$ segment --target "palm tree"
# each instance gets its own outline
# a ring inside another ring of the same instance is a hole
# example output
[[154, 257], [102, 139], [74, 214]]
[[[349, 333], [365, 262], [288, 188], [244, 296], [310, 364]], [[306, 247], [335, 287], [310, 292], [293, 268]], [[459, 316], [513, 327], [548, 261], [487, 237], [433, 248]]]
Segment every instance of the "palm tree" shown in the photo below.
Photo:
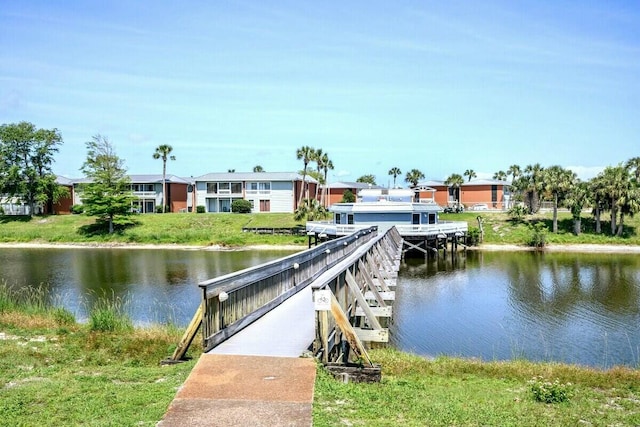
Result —
[[264, 172], [264, 170], [262, 166], [258, 165], [257, 165], [253, 167], [253, 172], [257, 172], [259, 173]]
[[321, 205], [325, 207], [324, 202], [325, 196], [327, 189], [327, 182], [328, 170], [333, 170], [334, 166], [332, 162], [329, 158], [327, 153], [322, 154], [322, 161], [321, 159], [324, 178], [324, 184], [323, 189], [321, 195]]
[[314, 158], [315, 150], [311, 147], [307, 146], [303, 146], [297, 149], [296, 154], [298, 160], [303, 160], [303, 180], [300, 195], [298, 202], [298, 207], [302, 202], [305, 196], [305, 192], [309, 190], [306, 187], [306, 180], [307, 170], [309, 162]]
[[581, 214], [584, 206], [591, 201], [590, 192], [588, 183], [582, 182], [576, 179], [573, 185], [569, 190], [564, 201], [564, 205], [570, 210], [573, 220], [573, 232], [576, 236], [580, 234], [581, 230]]
[[557, 212], [559, 200], [563, 199], [565, 195], [573, 186], [577, 178], [576, 174], [573, 172], [556, 165], [545, 169], [542, 174], [542, 188], [546, 193], [550, 194], [553, 199], [553, 227], [552, 232], [557, 233], [558, 231], [558, 217]]
[[513, 164], [508, 168], [507, 175], [511, 175], [512, 179], [512, 181], [518, 178], [521, 174], [521, 169], [519, 165]]
[[635, 157], [628, 160], [625, 165], [628, 170], [634, 174], [636, 181], [636, 183], [640, 183], [640, 157]]
[[[318, 178], [319, 184], [323, 184], [322, 180], [323, 174], [322, 176], [323, 162], [323, 156], [324, 154], [322, 149], [314, 150], [313, 158], [312, 160], [316, 162], [316, 175]], [[315, 192], [315, 199], [318, 200], [319, 185], [316, 185]]]
[[468, 177], [468, 183], [472, 179], [476, 177], [478, 177], [477, 176], [476, 172], [472, 169], [467, 169], [464, 173], [463, 175]]
[[396, 178], [402, 174], [401, 170], [397, 167], [393, 167], [389, 170], [388, 174], [393, 176], [393, 186], [395, 189], [396, 185]]
[[493, 179], [496, 180], [505, 181], [507, 178], [507, 173], [501, 170], [495, 173], [494, 172]]
[[405, 180], [406, 182], [411, 183], [413, 187], [416, 187], [419, 181], [425, 178], [425, 176], [420, 170], [416, 169], [412, 169], [411, 171], [406, 173]]
[[537, 213], [540, 207], [539, 198], [539, 194], [542, 189], [542, 175], [544, 168], [538, 163], [526, 166], [525, 170], [525, 174], [520, 176], [517, 185], [519, 189], [527, 198], [526, 202], [530, 213]]
[[453, 188], [453, 192], [455, 196], [456, 203], [456, 207], [460, 207], [461, 202], [460, 197], [460, 186], [464, 183], [464, 179], [461, 175], [453, 173], [445, 180], [444, 184], [452, 188]]
[[162, 198], [162, 212], [165, 213], [166, 205], [166, 164], [169, 159], [175, 162], [176, 158], [174, 155], [170, 155], [173, 149], [171, 145], [163, 144], [156, 147], [153, 157], [155, 159], [162, 159], [163, 165], [163, 170], [162, 177], [163, 175], [162, 183], [163, 187]]

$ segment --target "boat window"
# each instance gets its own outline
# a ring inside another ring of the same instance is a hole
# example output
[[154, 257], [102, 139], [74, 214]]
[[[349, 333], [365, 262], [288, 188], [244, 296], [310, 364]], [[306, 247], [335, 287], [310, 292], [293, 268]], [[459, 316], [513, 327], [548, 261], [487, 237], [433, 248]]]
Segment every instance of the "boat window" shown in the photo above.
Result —
[[336, 213], [334, 217], [334, 223], [336, 224], [340, 224], [341, 222], [341, 215], [338, 213]]
[[352, 225], [353, 223], [354, 225], [354, 218], [353, 214], [348, 214], [347, 217], [347, 223]]
[[428, 223], [431, 224], [436, 224], [437, 222], [437, 215], [434, 213], [430, 213], [429, 216]]
[[419, 213], [416, 213], [412, 214], [412, 224], [414, 225], [416, 225], [420, 224], [420, 215]]

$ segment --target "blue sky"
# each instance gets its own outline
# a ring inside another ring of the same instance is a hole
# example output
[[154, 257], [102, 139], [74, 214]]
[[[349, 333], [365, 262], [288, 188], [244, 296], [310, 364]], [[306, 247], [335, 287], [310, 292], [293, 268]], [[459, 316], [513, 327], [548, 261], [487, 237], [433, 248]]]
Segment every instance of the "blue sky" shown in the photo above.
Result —
[[256, 164], [273, 173], [302, 169], [295, 150], [306, 144], [328, 153], [335, 166], [329, 181], [352, 181], [365, 174], [374, 174], [379, 185], [389, 185], [388, 170], [396, 165], [404, 173], [416, 167], [429, 179], [442, 179], [471, 168], [484, 178], [515, 163], [569, 166], [586, 180], [603, 168], [640, 155], [640, 3], [629, 1], [398, 1], [353, 1], [347, 2], [263, 1], [167, 2], [158, 1], [0, 1], [0, 123], [28, 121], [41, 128], [59, 128], [65, 142], [57, 156], [54, 172], [76, 178], [87, 153], [84, 143], [97, 133], [110, 138], [130, 173], [161, 173], [161, 162], [151, 157], [159, 144], [172, 144], [177, 160], [168, 164], [168, 173], [185, 176], [228, 171], [249, 172]]

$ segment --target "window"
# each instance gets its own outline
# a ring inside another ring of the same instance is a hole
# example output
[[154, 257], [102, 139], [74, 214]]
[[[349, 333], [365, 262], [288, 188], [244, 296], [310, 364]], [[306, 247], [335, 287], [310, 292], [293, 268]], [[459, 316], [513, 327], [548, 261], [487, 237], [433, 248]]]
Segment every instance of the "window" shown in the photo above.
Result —
[[338, 213], [336, 213], [334, 217], [334, 223], [336, 224], [340, 224], [341, 222], [341, 215]]
[[252, 193], [267, 194], [271, 193], [270, 192], [271, 187], [270, 182], [250, 182], [248, 183], [247, 184], [247, 192]]
[[230, 192], [230, 183], [228, 182], [220, 182], [222, 183], [218, 183], [218, 193], [223, 194], [229, 194]]
[[352, 214], [348, 214], [347, 217], [347, 223], [351, 225], [355, 224], [354, 223], [354, 215]]
[[270, 212], [270, 200], [260, 200], [260, 212]]
[[212, 194], [216, 194], [217, 192], [217, 183], [207, 183], [207, 193]]
[[241, 194], [242, 192], [242, 183], [240, 182], [234, 182], [230, 184], [231, 186], [231, 193], [234, 194]]

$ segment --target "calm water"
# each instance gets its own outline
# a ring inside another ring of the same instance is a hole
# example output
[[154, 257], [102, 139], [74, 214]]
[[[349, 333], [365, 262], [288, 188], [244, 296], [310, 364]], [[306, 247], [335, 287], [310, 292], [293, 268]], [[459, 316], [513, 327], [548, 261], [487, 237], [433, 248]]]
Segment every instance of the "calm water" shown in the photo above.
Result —
[[127, 302], [126, 307], [137, 326], [152, 323], [172, 323], [186, 327], [194, 314], [202, 297], [201, 289], [196, 285], [200, 282], [288, 255], [291, 251], [223, 251], [146, 249], [142, 250], [124, 249], [1, 249], [0, 251], [0, 280], [13, 287], [30, 286], [42, 286], [47, 290], [55, 304], [64, 306], [73, 312], [78, 320], [83, 321], [92, 304], [98, 299], [118, 297]]
[[554, 360], [600, 367], [622, 364], [640, 366], [640, 259], [639, 255], [597, 254], [470, 252], [456, 259], [408, 263], [401, 269], [394, 310], [394, 323], [391, 333], [395, 346], [403, 350], [433, 356], [443, 354], [482, 358], [488, 360], [522, 357], [533, 360]]
[[[480, 358], [488, 360], [522, 357], [535, 360], [556, 360], [600, 367], [622, 364], [640, 366], [640, 255], [535, 253], [469, 252], [458, 257], [435, 260], [408, 260], [400, 270], [391, 335], [394, 345], [400, 349], [430, 356], [445, 354]], [[242, 251], [228, 252], [193, 250], [63, 249], [1, 249], [0, 253], [0, 281], [16, 287], [41, 285], [49, 292], [53, 301], [70, 309], [81, 322], [94, 301], [105, 296], [119, 296], [128, 302], [128, 310], [137, 325], [170, 322], [186, 327], [202, 298], [198, 282], [285, 256], [292, 252], [274, 251]]]

